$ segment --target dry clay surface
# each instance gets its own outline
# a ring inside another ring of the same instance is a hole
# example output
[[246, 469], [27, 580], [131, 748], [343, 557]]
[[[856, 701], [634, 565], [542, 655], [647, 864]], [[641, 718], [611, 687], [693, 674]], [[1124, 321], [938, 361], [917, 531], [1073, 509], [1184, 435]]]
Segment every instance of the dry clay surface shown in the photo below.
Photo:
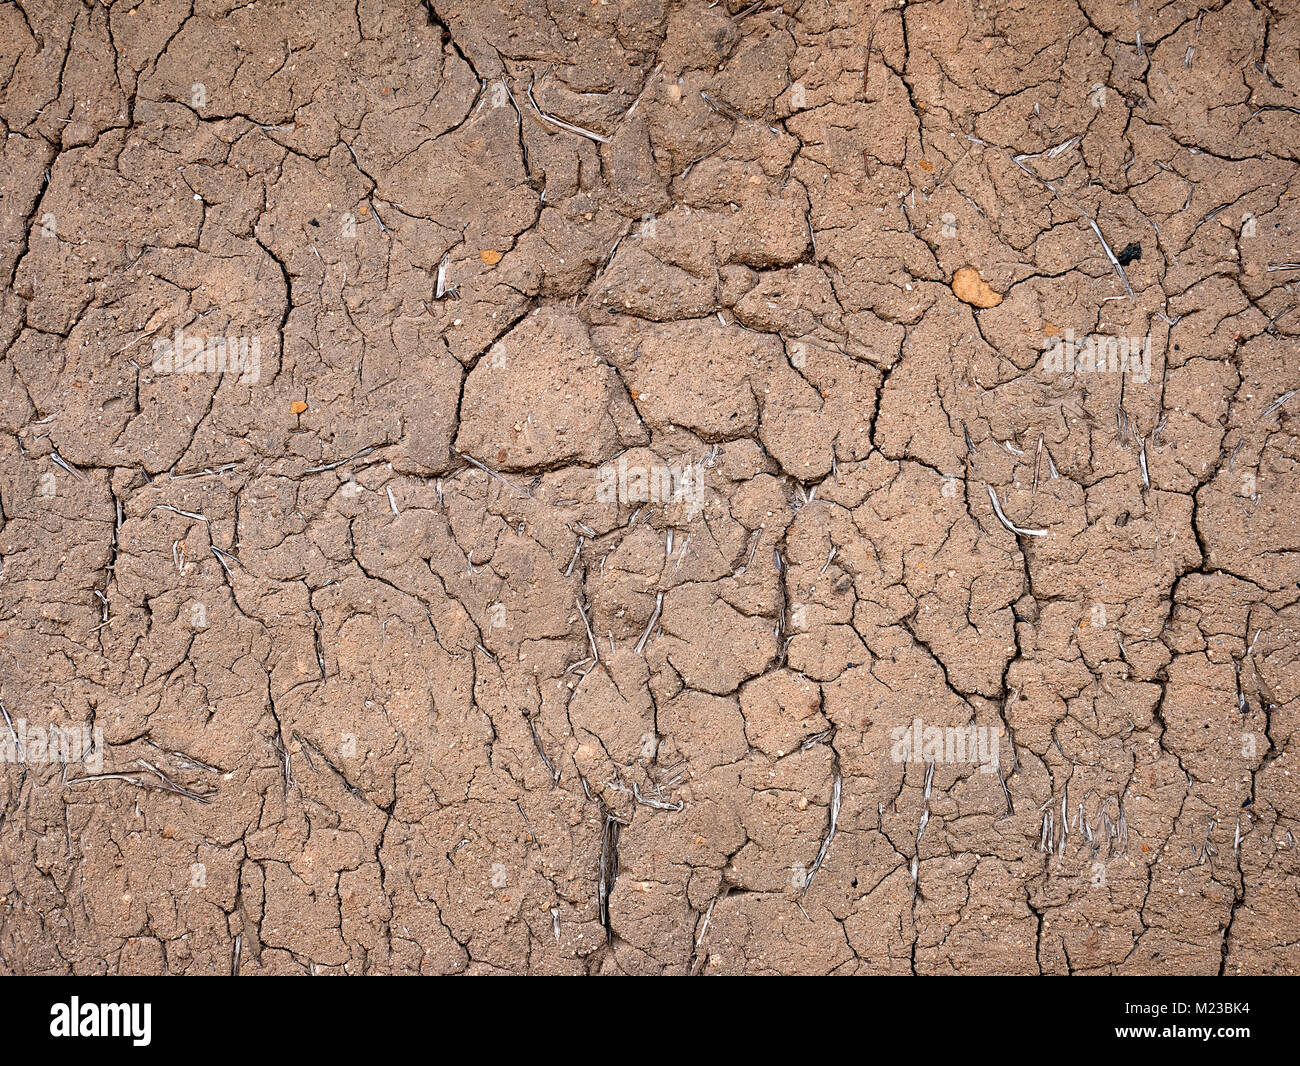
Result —
[[[30, 757], [0, 765], [0, 970], [13, 973], [940, 974], [1296, 973], [1300, 968], [1300, 469], [1300, 358], [1300, 6], [1291, 0], [768, 1], [634, 0], [21, 1], [0, 3], [0, 280], [0, 729], [102, 730], [101, 768]], [[1150, 374], [1047, 370], [1051, 338], [1149, 338]], [[179, 373], [154, 359], [175, 334], [256, 340], [258, 367]], [[914, 724], [995, 738], [999, 764], [898, 746]], [[698, 474], [690, 492], [664, 496], [664, 470]]]

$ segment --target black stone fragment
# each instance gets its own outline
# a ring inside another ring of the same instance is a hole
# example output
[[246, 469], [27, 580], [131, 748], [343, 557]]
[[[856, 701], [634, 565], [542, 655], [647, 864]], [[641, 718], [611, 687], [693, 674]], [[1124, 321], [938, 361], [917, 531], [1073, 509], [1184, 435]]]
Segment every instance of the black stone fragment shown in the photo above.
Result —
[[1142, 251], [1141, 244], [1137, 242], [1133, 242], [1124, 247], [1117, 255], [1117, 260], [1121, 266], [1126, 266], [1132, 261], [1141, 259]]

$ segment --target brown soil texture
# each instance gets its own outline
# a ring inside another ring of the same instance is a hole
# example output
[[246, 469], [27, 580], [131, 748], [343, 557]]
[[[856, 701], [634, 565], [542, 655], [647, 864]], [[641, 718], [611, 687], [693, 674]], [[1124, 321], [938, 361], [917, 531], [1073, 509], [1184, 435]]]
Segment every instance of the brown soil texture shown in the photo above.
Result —
[[[12, 973], [1047, 974], [1263, 974], [1300, 972], [1300, 441], [1300, 181], [1300, 5], [1290, 0], [760, 0], [17, 1], [0, 4], [0, 227], [0, 743], [52, 727], [103, 739], [81, 762], [26, 748], [0, 765], [0, 971]], [[1098, 337], [1149, 342], [1149, 369], [1049, 365], [1048, 350]], [[164, 357], [178, 333], [203, 347], [196, 366]]]

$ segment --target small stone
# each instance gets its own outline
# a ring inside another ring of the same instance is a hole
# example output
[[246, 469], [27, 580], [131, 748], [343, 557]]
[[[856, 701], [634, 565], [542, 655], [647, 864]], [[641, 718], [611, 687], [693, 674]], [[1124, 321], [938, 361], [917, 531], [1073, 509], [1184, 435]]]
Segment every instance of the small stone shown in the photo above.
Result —
[[995, 292], [981, 277], [978, 270], [973, 267], [964, 267], [955, 272], [952, 283], [953, 292], [962, 301], [979, 308], [990, 308], [998, 306], [1003, 301], [1003, 296]]

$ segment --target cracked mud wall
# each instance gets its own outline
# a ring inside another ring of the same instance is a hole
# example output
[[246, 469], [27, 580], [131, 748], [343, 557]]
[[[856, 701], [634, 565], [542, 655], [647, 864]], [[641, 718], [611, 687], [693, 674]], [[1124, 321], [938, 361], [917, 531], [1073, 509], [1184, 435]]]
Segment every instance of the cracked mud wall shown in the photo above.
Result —
[[[0, 279], [0, 702], [0, 971], [16, 973], [1295, 973], [1300, 967], [1297, 632], [1300, 628], [1300, 309], [1300, 7], [1289, 0], [944, 2], [622, 0], [257, 3], [20, 1], [0, 4]], [[1149, 372], [1051, 371], [1044, 351], [1091, 336], [1149, 341]], [[48, 756], [49, 728], [102, 740], [81, 762]]]

